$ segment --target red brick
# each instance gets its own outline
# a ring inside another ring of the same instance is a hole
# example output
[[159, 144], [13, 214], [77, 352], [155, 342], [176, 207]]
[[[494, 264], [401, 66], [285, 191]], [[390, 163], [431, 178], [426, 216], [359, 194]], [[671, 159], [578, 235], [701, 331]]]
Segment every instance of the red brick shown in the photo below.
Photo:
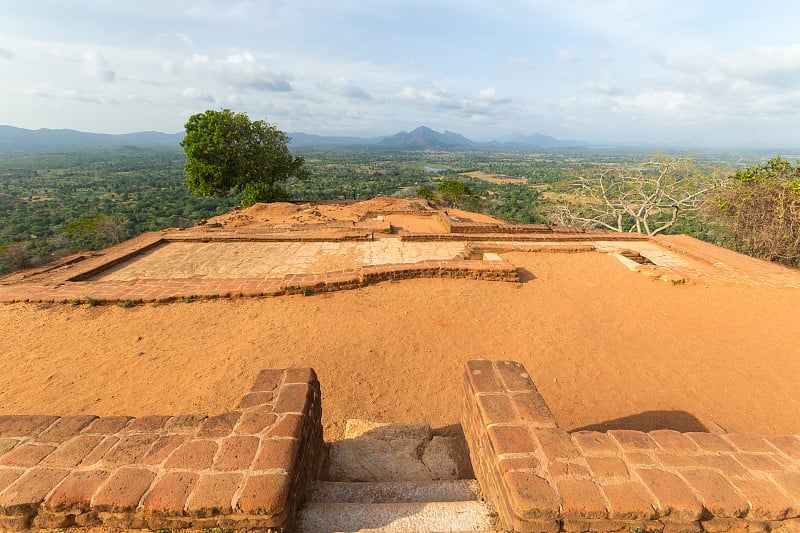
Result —
[[601, 456], [599, 457], [585, 457], [593, 476], [600, 478], [618, 478], [622, 479], [630, 477], [626, 463], [618, 457]]
[[620, 450], [615, 441], [611, 439], [606, 433], [583, 431], [571, 433], [572, 440], [579, 446], [585, 456], [615, 456], [620, 454]]
[[695, 452], [699, 450], [696, 444], [682, 433], [672, 430], [656, 430], [648, 433], [651, 439], [662, 449], [669, 452], [676, 452], [680, 453]]
[[582, 456], [580, 450], [575, 444], [567, 432], [559, 429], [540, 428], [532, 431], [538, 441], [545, 456], [551, 461], [558, 459], [574, 459]]
[[694, 432], [684, 434], [690, 438], [705, 452], [730, 452], [735, 451], [733, 447], [724, 440], [718, 435], [708, 433]]
[[291, 413], [306, 414], [312, 395], [313, 390], [311, 385], [302, 383], [285, 384], [278, 389], [278, 394], [274, 408], [274, 413]]
[[68, 475], [67, 470], [39, 468], [33, 468], [17, 479], [0, 494], [0, 512], [11, 515], [21, 514], [32, 511], [42, 503], [47, 495]]
[[534, 441], [530, 432], [526, 427], [513, 425], [507, 426], [496, 425], [489, 427], [487, 431], [492, 448], [497, 455], [508, 453], [526, 453], [535, 451], [539, 448]]
[[0, 437], [34, 437], [46, 429], [56, 421], [59, 417], [51, 416], [29, 415], [6, 415], [0, 417]]
[[238, 422], [241, 416], [240, 412], [233, 411], [209, 417], [203, 423], [198, 431], [197, 436], [215, 438], [222, 437], [230, 435]]
[[782, 453], [795, 460], [800, 460], [800, 438], [792, 436], [771, 436], [766, 438], [772, 445], [779, 449]]
[[551, 486], [544, 479], [529, 472], [513, 471], [505, 474], [503, 480], [506, 486], [509, 501], [516, 515], [526, 519], [557, 518], [561, 502], [558, 496]]
[[249, 468], [258, 450], [260, 442], [260, 438], [249, 436], [235, 436], [224, 439], [221, 443], [221, 447], [213, 465], [214, 470], [228, 471], [235, 470], [244, 470]]
[[46, 457], [55, 450], [55, 446], [31, 443], [26, 443], [15, 448], [4, 455], [0, 460], [0, 465], [13, 466], [30, 467], [40, 463]]
[[621, 483], [607, 484], [601, 482], [601, 488], [609, 504], [609, 518], [616, 520], [649, 520], [656, 517], [655, 509], [656, 503], [641, 483], [630, 481], [626, 481]]
[[769, 454], [753, 453], [738, 453], [731, 456], [747, 469], [753, 471], [774, 472], [783, 470], [785, 467]]
[[10, 485], [23, 474], [27, 470], [21, 469], [2, 468], [4, 469], [0, 469], [0, 494]]
[[186, 442], [190, 438], [186, 435], [167, 435], [158, 438], [144, 457], [141, 462], [148, 465], [158, 465], [164, 462], [171, 453]]
[[670, 469], [694, 467], [699, 467], [698, 456], [668, 453], [658, 453], [656, 456], [660, 464], [665, 467]]
[[192, 472], [173, 472], [166, 474], [155, 482], [152, 488], [142, 502], [142, 506], [145, 510], [150, 511], [173, 513], [182, 513], [187, 500], [199, 478], [199, 474]]
[[95, 416], [71, 416], [67, 417], [63, 417], [37, 437], [38, 442], [61, 443], [74, 437], [80, 434], [80, 432], [98, 418]]
[[550, 478], [568, 477], [575, 478], [586, 478], [590, 477], [590, 472], [584, 465], [572, 462], [557, 460], [548, 463], [547, 474]]
[[522, 364], [512, 361], [495, 361], [494, 366], [495, 370], [506, 390], [511, 391], [518, 391], [523, 392], [532, 391], [536, 391], [536, 387]]
[[525, 456], [514, 456], [510, 457], [506, 456], [501, 456], [498, 461], [501, 473], [504, 474], [507, 472], [520, 470], [534, 472], [538, 470], [541, 466], [539, 461], [534, 455], [527, 455]]
[[562, 502], [561, 507], [561, 512], [564, 517], [570, 518], [574, 517], [593, 518], [606, 518], [608, 509], [606, 502], [593, 481], [585, 479], [563, 479], [555, 482], [558, 494]]
[[252, 468], [257, 471], [277, 469], [282, 469], [288, 472], [293, 471], [294, 466], [299, 448], [299, 440], [294, 438], [271, 438], [262, 440], [260, 450]]
[[611, 430], [606, 433], [615, 440], [623, 451], [628, 452], [645, 451], [655, 449], [657, 444], [644, 432], [629, 430]]
[[471, 386], [473, 394], [484, 392], [503, 392], [505, 389], [499, 377], [496, 373], [492, 362], [487, 360], [471, 360], [466, 362], [465, 378]]
[[101, 460], [106, 464], [111, 466], [120, 465], [128, 465], [140, 462], [142, 458], [149, 450], [158, 437], [157, 435], [149, 434], [134, 434], [123, 437]]
[[292, 414], [283, 414], [273, 426], [267, 431], [266, 435], [270, 437], [291, 437], [300, 438], [303, 430], [303, 424], [305, 420], [304, 415]]
[[700, 499], [706, 509], [715, 517], [736, 518], [743, 516], [748, 509], [748, 505], [735, 491], [732, 485], [718, 472], [708, 469], [688, 469], [681, 472], [683, 477]]
[[112, 436], [107, 436], [90, 452], [83, 459], [80, 466], [89, 466], [94, 464], [101, 460], [104, 455], [115, 445], [119, 442], [119, 438]]
[[518, 420], [519, 418], [507, 394], [499, 393], [479, 393], [475, 398], [484, 426], [497, 423], [510, 423]]
[[198, 429], [208, 417], [204, 415], [192, 414], [187, 415], [181, 415], [172, 417], [165, 423], [164, 428], [165, 431], [171, 434], [180, 434], [192, 436], [196, 433]]
[[138, 506], [139, 502], [155, 478], [155, 474], [143, 468], [130, 467], [117, 470], [95, 495], [92, 500], [92, 504], [97, 512], [130, 512]]
[[771, 453], [775, 451], [765, 440], [763, 437], [752, 435], [727, 434], [722, 436], [723, 438], [734, 446], [739, 450], [745, 452], [764, 452]]
[[305, 383], [310, 384], [317, 381], [317, 376], [314, 370], [308, 367], [304, 367], [300, 368], [290, 368], [286, 369], [283, 381], [283, 384], [298, 383]]
[[84, 432], [84, 434], [113, 434], [123, 430], [132, 419], [131, 417], [125, 416], [110, 416], [108, 417], [102, 417], [95, 420], [88, 426]]
[[698, 464], [704, 467], [719, 470], [725, 477], [736, 476], [744, 476], [748, 475], [748, 471], [744, 468], [729, 455], [702, 455], [697, 457]]
[[783, 491], [795, 505], [800, 510], [800, 472], [794, 471], [784, 471], [782, 472], [777, 472], [772, 474], [772, 477]]
[[169, 416], [153, 415], [149, 415], [130, 421], [125, 428], [125, 432], [136, 432], [141, 433], [156, 432], [162, 430], [171, 417]]
[[272, 392], [251, 392], [242, 397], [237, 407], [241, 409], [246, 409], [262, 405], [267, 404], [273, 401], [274, 393]]
[[46, 501], [46, 507], [52, 510], [58, 511], [73, 510], [82, 510], [89, 509], [91, 505], [91, 499], [100, 485], [109, 477], [110, 473], [102, 470], [90, 470], [88, 471], [73, 471], [59, 484], [55, 490]]
[[83, 435], [61, 445], [52, 453], [42, 461], [42, 465], [57, 467], [74, 467], [81, 463], [84, 459], [104, 438], [99, 435]]
[[[245, 411], [242, 415], [238, 424], [235, 429], [235, 433], [240, 434], [257, 434], [272, 426], [276, 422], [277, 418], [276, 414], [251, 411]], [[300, 416], [298, 415], [283, 415], [286, 416]]]
[[788, 517], [792, 511], [793, 505], [791, 501], [783, 495], [775, 484], [770, 480], [749, 477], [745, 478], [730, 478], [731, 483], [735, 486], [744, 497], [750, 508], [746, 518], [753, 520], [782, 520]]
[[637, 469], [636, 472], [644, 484], [655, 497], [660, 516], [668, 516], [679, 520], [694, 521], [700, 519], [703, 509], [701, 502], [693, 495], [691, 489], [684, 481], [674, 474], [659, 469]]
[[286, 509], [286, 504], [290, 488], [290, 481], [287, 475], [276, 474], [252, 475], [247, 480], [237, 504], [242, 513], [265, 515], [277, 515], [283, 513]]
[[556, 428], [557, 424], [552, 413], [542, 397], [538, 392], [521, 392], [510, 394], [509, 396], [520, 415], [521, 419], [531, 424], [537, 428]]
[[0, 457], [6, 453], [14, 448], [20, 441], [13, 439], [0, 439]]
[[651, 454], [645, 453], [631, 452], [633, 453], [623, 453], [624, 461], [630, 465], [637, 466], [650, 466], [658, 464], [656, 460]]
[[274, 391], [279, 384], [283, 375], [284, 371], [277, 369], [263, 369], [258, 373], [250, 390], [250, 392], [261, 392]]
[[163, 468], [172, 469], [180, 469], [203, 470], [209, 468], [218, 449], [217, 443], [210, 440], [192, 440], [183, 444], [172, 453], [166, 461]]
[[219, 514], [230, 514], [233, 509], [232, 503], [238, 489], [244, 479], [244, 474], [228, 473], [221, 474], [205, 474], [201, 476], [193, 492], [186, 505], [186, 511], [192, 516], [207, 517]]

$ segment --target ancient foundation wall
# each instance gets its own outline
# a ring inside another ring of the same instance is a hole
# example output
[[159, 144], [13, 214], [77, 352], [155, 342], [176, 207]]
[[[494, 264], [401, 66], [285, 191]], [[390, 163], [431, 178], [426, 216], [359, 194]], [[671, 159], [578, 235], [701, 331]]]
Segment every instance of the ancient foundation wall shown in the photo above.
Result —
[[307, 368], [262, 371], [236, 409], [216, 416], [146, 416], [141, 418], [80, 416], [0, 416], [0, 531], [18, 531], [40, 528], [167, 529], [237, 529], [290, 530], [295, 511], [317, 473], [322, 452], [320, 388], [314, 370]]
[[679, 432], [666, 430], [648, 432], [614, 430], [604, 433], [583, 431], [570, 434], [560, 428], [523, 366], [511, 361], [480, 361], [468, 361], [465, 372], [462, 422], [474, 469], [486, 498], [495, 503], [503, 528], [520, 532], [647, 532], [800, 531], [800, 436], [765, 436]]

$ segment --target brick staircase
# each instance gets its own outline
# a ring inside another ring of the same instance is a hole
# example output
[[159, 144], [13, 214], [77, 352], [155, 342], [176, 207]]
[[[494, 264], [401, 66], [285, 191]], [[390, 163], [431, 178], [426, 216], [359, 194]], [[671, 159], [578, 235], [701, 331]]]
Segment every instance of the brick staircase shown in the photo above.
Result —
[[328, 459], [319, 480], [314, 482], [306, 502], [298, 516], [298, 531], [302, 533], [369, 531], [394, 532], [452, 531], [495, 531], [495, 514], [490, 505], [480, 500], [480, 489], [472, 474], [462, 436], [434, 435], [426, 424], [378, 425], [350, 420], [345, 439], [331, 444]]

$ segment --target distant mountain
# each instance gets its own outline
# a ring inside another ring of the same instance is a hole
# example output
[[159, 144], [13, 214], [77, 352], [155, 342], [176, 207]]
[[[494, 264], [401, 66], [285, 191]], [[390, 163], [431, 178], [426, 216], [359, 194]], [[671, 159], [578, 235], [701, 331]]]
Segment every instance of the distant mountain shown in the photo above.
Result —
[[440, 133], [424, 126], [420, 126], [411, 132], [401, 132], [389, 137], [385, 138], [378, 143], [381, 147], [400, 149], [420, 150], [437, 148], [439, 149], [474, 148], [479, 144], [470, 140], [459, 134], [447, 131]]
[[359, 137], [337, 136], [324, 136], [299, 132], [287, 133], [290, 138], [290, 146], [298, 148], [309, 147], [337, 147], [360, 146], [366, 146], [375, 145], [384, 138], [381, 137]]
[[0, 125], [0, 154], [19, 153], [76, 152], [126, 148], [179, 148], [179, 143], [184, 138], [184, 133], [169, 134], [150, 131], [116, 135], [108, 134], [89, 133], [66, 129], [44, 129], [32, 130]]
[[571, 147], [585, 146], [586, 143], [568, 140], [560, 140], [547, 135], [536, 133], [531, 134], [515, 134], [502, 137], [498, 139], [497, 144], [510, 147], [515, 146], [526, 148], [548, 148]]

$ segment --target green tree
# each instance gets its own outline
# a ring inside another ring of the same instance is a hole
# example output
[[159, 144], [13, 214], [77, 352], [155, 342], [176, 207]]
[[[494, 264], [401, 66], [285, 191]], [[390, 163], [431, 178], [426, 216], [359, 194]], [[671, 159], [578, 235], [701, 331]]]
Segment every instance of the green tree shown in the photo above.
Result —
[[188, 159], [185, 169], [187, 176], [185, 184], [197, 196], [225, 196], [231, 191], [243, 193], [242, 206], [248, 206], [258, 202], [269, 202], [284, 199], [289, 196], [281, 185], [290, 178], [307, 179], [309, 174], [305, 167], [303, 158], [292, 156], [288, 148], [289, 139], [285, 133], [264, 121], [251, 121], [246, 114], [224, 109], [220, 111], [209, 110], [192, 116], [185, 125], [186, 135], [181, 144], [184, 149]]
[[764, 164], [737, 170], [723, 186], [717, 189], [707, 205], [706, 214], [723, 228], [722, 243], [747, 254], [796, 266], [800, 265], [800, 160], [794, 168], [787, 160], [777, 157]]

